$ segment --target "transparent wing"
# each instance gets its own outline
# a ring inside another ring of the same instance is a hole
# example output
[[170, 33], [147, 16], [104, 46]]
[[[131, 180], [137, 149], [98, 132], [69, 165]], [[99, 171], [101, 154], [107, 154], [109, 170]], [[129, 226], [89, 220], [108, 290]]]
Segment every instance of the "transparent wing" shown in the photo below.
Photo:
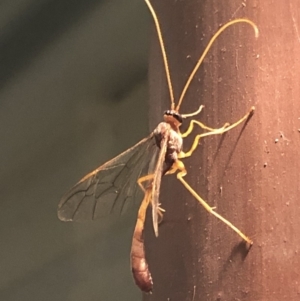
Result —
[[154, 156], [158, 149], [153, 138], [153, 133], [146, 138], [142, 140], [134, 146], [101, 166], [81, 179], [61, 200], [58, 206], [58, 216], [60, 220], [65, 221], [94, 219], [112, 214], [122, 214], [137, 203], [142, 201], [142, 192], [137, 183], [138, 178], [144, 174], [148, 173], [148, 168], [150, 160]]
[[151, 201], [152, 209], [152, 218], [154, 231], [156, 236], [158, 236], [158, 219], [159, 201], [159, 197], [160, 191], [161, 181], [163, 174], [163, 170], [167, 148], [167, 144], [168, 140], [166, 139], [162, 139], [160, 146], [160, 150], [156, 163], [152, 187], [152, 197]]

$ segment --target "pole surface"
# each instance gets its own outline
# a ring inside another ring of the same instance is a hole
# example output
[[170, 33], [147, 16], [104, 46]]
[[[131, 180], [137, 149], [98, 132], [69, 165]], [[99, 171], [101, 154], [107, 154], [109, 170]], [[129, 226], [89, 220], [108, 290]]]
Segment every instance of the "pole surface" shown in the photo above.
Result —
[[[259, 26], [260, 37], [255, 40], [253, 30], [249, 25], [239, 24], [232, 26], [221, 35], [211, 49], [191, 84], [180, 111], [184, 113], [194, 112], [202, 103], [206, 108], [195, 118], [211, 127], [222, 127], [226, 121], [232, 123], [240, 118], [254, 105], [256, 109], [251, 119], [224, 135], [203, 138], [193, 156], [184, 160], [188, 173], [185, 179], [207, 202], [254, 241], [253, 247], [248, 252], [238, 235], [206, 211], [173, 175], [163, 177], [160, 201], [166, 211], [163, 222], [160, 226], [158, 239], [154, 237], [151, 223], [147, 223], [145, 235], [146, 253], [154, 284], [153, 295], [144, 295], [144, 300], [200, 301], [209, 300], [236, 300], [255, 301], [298, 300], [300, 296], [299, 255], [300, 237], [299, 174], [300, 166], [298, 152], [300, 145], [300, 71], [300, 9], [297, 1], [248, 1], [243, 3], [239, 1], [195, 1], [153, 0], [152, 4], [159, 18], [169, 61], [176, 101], [190, 72], [210, 39], [220, 26], [233, 19], [244, 17], [253, 21]], [[152, 129], [160, 121], [164, 110], [169, 108], [169, 98], [161, 55], [156, 36], [153, 30], [153, 43], [151, 52], [149, 77], [150, 87], [150, 118]], [[202, 132], [196, 127], [192, 134], [184, 140], [184, 150], [188, 150], [196, 133]], [[189, 124], [187, 120], [183, 128]]]

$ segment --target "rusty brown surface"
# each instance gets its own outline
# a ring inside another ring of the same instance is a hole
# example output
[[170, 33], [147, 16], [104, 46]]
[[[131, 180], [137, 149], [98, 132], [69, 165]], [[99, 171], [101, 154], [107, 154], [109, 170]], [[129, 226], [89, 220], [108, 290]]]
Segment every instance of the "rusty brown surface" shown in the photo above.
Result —
[[[146, 248], [148, 260], [154, 283], [153, 295], [144, 296], [144, 300], [200, 301], [209, 300], [238, 300], [253, 301], [300, 300], [299, 276], [300, 250], [299, 160], [300, 138], [300, 9], [297, 1], [248, 1], [243, 3], [239, 1], [194, 1], [154, 0], [153, 5], [159, 17], [164, 37], [174, 86], [175, 98], [179, 96], [182, 88], [199, 55], [219, 26], [234, 18], [245, 17], [257, 22], [260, 32], [259, 40], [255, 40], [253, 31], [248, 25], [238, 24], [224, 32], [209, 53], [191, 85], [180, 111], [184, 113], [196, 110], [201, 103], [206, 107], [198, 118], [208, 126], [219, 127], [226, 122], [234, 122], [246, 113], [253, 104], [256, 108], [255, 114], [245, 127], [241, 126], [224, 135], [203, 139], [198, 149], [191, 158], [184, 160], [188, 173], [186, 179], [208, 203], [217, 207], [217, 211], [252, 238], [254, 244], [248, 255], [240, 243], [241, 239], [231, 230], [204, 210], [173, 176], [164, 177], [162, 187], [161, 202], [166, 211], [158, 239], [154, 238], [151, 224], [147, 224], [146, 239]], [[159, 119], [163, 111], [170, 106], [161, 57], [154, 31], [150, 65], [150, 99], [152, 128]], [[193, 140], [190, 136], [184, 142], [187, 149]]]

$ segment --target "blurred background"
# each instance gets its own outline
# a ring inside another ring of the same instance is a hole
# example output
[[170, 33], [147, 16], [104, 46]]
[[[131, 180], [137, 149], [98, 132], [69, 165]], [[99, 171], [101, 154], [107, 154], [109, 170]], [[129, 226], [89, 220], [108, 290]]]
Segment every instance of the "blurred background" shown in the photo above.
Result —
[[137, 212], [118, 218], [109, 218], [99, 221], [80, 223], [64, 223], [57, 219], [57, 206], [62, 195], [83, 176], [120, 152], [136, 143], [148, 133], [147, 110], [147, 75], [150, 15], [143, 0], [95, 0], [10, 0], [0, 2], [0, 142], [0, 179], [0, 231], [1, 235], [0, 262], [0, 300], [6, 301], [47, 300], [66, 300], [79, 301], [141, 300], [141, 293], [133, 283], [129, 263], [129, 257], [132, 233]]

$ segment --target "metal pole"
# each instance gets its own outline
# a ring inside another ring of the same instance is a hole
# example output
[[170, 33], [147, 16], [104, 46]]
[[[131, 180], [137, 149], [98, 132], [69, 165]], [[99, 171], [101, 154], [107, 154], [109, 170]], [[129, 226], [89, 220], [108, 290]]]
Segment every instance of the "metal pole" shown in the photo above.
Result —
[[[299, 295], [300, 234], [299, 178], [300, 162], [298, 152], [300, 145], [299, 133], [300, 123], [300, 75], [299, 44], [300, 11], [296, 1], [266, 3], [230, 1], [152, 1], [161, 23], [173, 82], [175, 99], [179, 97], [184, 84], [196, 61], [210, 39], [220, 26], [235, 18], [245, 17], [257, 23], [261, 35], [256, 41], [251, 27], [241, 24], [235, 25], [223, 33], [211, 50], [192, 83], [181, 108], [181, 114], [195, 111], [201, 103], [206, 107], [197, 119], [211, 127], [220, 127], [226, 122], [234, 122], [244, 115], [253, 104], [256, 108], [255, 113], [246, 125], [242, 125], [224, 135], [204, 138], [191, 158], [184, 160], [188, 173], [185, 180], [218, 212], [253, 239], [254, 245], [248, 253], [237, 234], [206, 211], [173, 176], [164, 176], [161, 197], [162, 207], [166, 210], [158, 239], [153, 237], [151, 223], [146, 228], [146, 250], [154, 284], [153, 295], [145, 296], [143, 300], [252, 300], [296, 300]], [[150, 61], [150, 115], [153, 127], [169, 104], [168, 94], [160, 52], [155, 34], [154, 35]], [[191, 145], [193, 138], [189, 137], [183, 141], [186, 150]], [[194, 133], [199, 133], [201, 129], [195, 129]]]

